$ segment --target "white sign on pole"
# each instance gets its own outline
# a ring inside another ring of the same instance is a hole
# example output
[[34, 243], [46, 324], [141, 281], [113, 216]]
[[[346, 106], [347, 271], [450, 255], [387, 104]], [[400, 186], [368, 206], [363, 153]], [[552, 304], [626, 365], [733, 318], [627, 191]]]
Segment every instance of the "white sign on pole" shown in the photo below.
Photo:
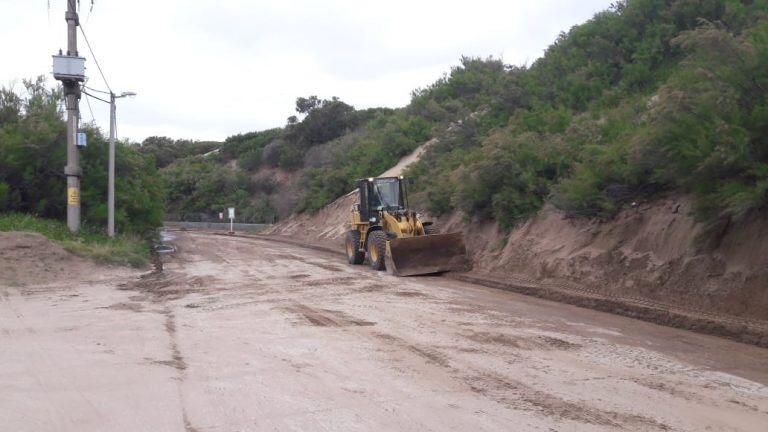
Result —
[[234, 233], [234, 228], [233, 223], [234, 225], [235, 212], [235, 208], [231, 207], [232, 208], [228, 208], [228, 214], [230, 221], [230, 229], [229, 233], [232, 234]]

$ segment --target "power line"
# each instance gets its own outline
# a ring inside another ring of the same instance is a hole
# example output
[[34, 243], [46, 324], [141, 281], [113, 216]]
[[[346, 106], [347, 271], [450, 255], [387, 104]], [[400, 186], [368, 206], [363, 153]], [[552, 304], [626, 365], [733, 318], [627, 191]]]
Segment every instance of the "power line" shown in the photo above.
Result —
[[[91, 54], [104, 83], [111, 93], [111, 89], [95, 54], [92, 48], [85, 32], [84, 26], [80, 23], [78, 18], [78, 26], [82, 35]], [[74, 0], [68, 0], [68, 1], [74, 10], [75, 6]]]
[[101, 90], [95, 89], [84, 85], [83, 87], [91, 91], [92, 91], [109, 95], [112, 92]]
[[108, 83], [105, 77], [97, 58], [94, 53], [89, 42], [84, 29], [81, 24], [79, 27], [90, 52], [98, 69], [103, 81], [106, 86], [111, 92], [111, 88]]
[[91, 115], [92, 121], [95, 125], [96, 122], [92, 108], [90, 102], [89, 96], [90, 95], [86, 94], [86, 101]]
[[98, 97], [87, 92], [83, 90], [82, 92], [88, 96], [108, 104], [111, 104], [111, 102], [104, 99]]

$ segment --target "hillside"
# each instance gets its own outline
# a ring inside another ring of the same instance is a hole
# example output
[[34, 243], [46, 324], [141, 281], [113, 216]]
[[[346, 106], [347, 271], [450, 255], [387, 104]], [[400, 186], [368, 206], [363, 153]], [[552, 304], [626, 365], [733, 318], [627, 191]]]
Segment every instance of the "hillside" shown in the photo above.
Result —
[[539, 60], [529, 66], [507, 66], [497, 59], [463, 58], [459, 66], [427, 88], [414, 91], [411, 103], [400, 110], [356, 110], [338, 99], [298, 98], [296, 108], [302, 118], [290, 117], [286, 127], [227, 138], [216, 156], [183, 158], [165, 169], [171, 183], [171, 202], [214, 203], [220, 207], [237, 199], [251, 200], [254, 218], [267, 211], [281, 219], [292, 213], [304, 213], [280, 222], [272, 232], [310, 243], [339, 246], [352, 196], [347, 196], [355, 179], [384, 172], [417, 148], [421, 149], [397, 168], [416, 180], [410, 202], [440, 222], [444, 230], [465, 231], [476, 272], [540, 283], [550, 281], [616, 295], [629, 296], [765, 320], [766, 240], [765, 215], [768, 191], [768, 2], [632, 0], [620, 3], [560, 36]]
[[229, 137], [214, 156], [181, 158], [166, 168], [171, 211], [189, 217], [218, 213], [223, 206], [234, 205], [250, 209], [243, 216], [256, 222], [283, 218], [294, 212], [316, 211], [351, 189], [354, 179], [381, 172], [431, 138], [440, 139], [407, 174], [417, 179], [416, 199], [437, 216], [458, 210], [470, 217], [496, 222], [509, 229], [535, 215], [547, 202], [572, 217], [609, 219], [634, 201], [653, 198], [670, 191], [680, 191], [693, 196], [692, 214], [713, 233], [741, 220], [766, 204], [768, 188], [768, 104], [766, 100], [768, 53], [767, 4], [763, 1], [632, 0], [618, 3], [586, 23], [562, 34], [538, 61], [529, 66], [508, 66], [499, 59], [463, 57], [460, 64], [428, 88], [414, 90], [411, 104], [401, 109], [356, 110], [339, 99], [297, 98], [297, 116], [289, 116], [286, 127]]
[[285, 127], [230, 136], [212, 151], [203, 143], [155, 137], [144, 140], [142, 150], [166, 161], [160, 168], [168, 188], [168, 212], [171, 219], [197, 220], [214, 218], [224, 208], [234, 206], [240, 209], [238, 218], [244, 222], [270, 222], [287, 217], [296, 212], [315, 211], [347, 191], [356, 179], [388, 168], [428, 139], [433, 123], [404, 109], [374, 109], [358, 110], [336, 98], [326, 99], [312, 96], [296, 100], [296, 110], [301, 119], [294, 115], [290, 116]]
[[[444, 232], [464, 231], [477, 275], [526, 286], [591, 293], [710, 313], [767, 321], [768, 231], [766, 208], [768, 201], [768, 68], [768, 3], [762, 2], [635, 1], [623, 2], [564, 34], [530, 67], [510, 67], [497, 60], [464, 58], [462, 65], [428, 88], [417, 90], [407, 110], [434, 122], [431, 143], [404, 172], [417, 181], [410, 201], [437, 221]], [[355, 197], [338, 194], [339, 198], [316, 213], [297, 216], [276, 225], [269, 233], [342, 250], [344, 223]]]

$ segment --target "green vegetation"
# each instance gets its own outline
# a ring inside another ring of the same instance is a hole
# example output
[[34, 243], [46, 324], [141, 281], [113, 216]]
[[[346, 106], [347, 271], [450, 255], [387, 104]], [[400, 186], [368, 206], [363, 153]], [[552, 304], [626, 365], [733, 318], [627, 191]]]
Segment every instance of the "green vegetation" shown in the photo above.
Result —
[[149, 260], [149, 249], [145, 240], [133, 235], [123, 235], [111, 238], [98, 231], [86, 225], [76, 234], [71, 233], [64, 222], [50, 219], [45, 219], [23, 214], [13, 213], [9, 214], [0, 214], [0, 231], [18, 231], [39, 233], [47, 238], [60, 244], [67, 250], [77, 255], [97, 261], [110, 264], [127, 265], [138, 267], [146, 265]]
[[281, 128], [276, 128], [259, 132], [253, 132], [245, 134], [239, 134], [226, 139], [221, 148], [221, 154], [225, 160], [237, 160], [239, 166], [246, 171], [251, 171], [257, 169], [262, 165], [264, 149], [267, 145], [279, 138], [282, 132]]
[[[24, 81], [25, 93], [24, 97], [8, 87], [0, 89], [0, 213], [19, 212], [62, 221], [66, 216], [64, 167], [66, 163], [66, 127], [60, 107], [61, 94], [59, 90], [46, 88], [41, 76], [36, 81]], [[123, 142], [117, 144], [115, 195], [117, 203], [115, 221], [120, 232], [144, 235], [161, 225], [164, 206], [164, 190], [152, 157], [138, 152], [136, 147]], [[88, 146], [80, 152], [80, 162], [83, 173], [81, 185], [82, 222], [93, 227], [106, 227], [107, 169], [108, 142], [97, 128], [86, 126], [85, 130], [88, 135]]]
[[419, 179], [417, 195], [435, 214], [459, 209], [471, 216], [496, 219], [505, 227], [532, 215], [548, 200], [572, 216], [609, 217], [628, 203], [667, 190], [680, 189], [694, 193], [697, 198], [696, 217], [712, 225], [737, 222], [749, 212], [768, 204], [768, 8], [767, 1], [653, 0], [627, 0], [562, 34], [541, 59], [529, 67], [509, 67], [494, 59], [465, 58], [450, 74], [426, 89], [415, 92], [409, 111], [445, 125], [438, 133], [440, 140], [409, 173]]
[[304, 118], [290, 116], [286, 127], [235, 135], [227, 138], [221, 146], [219, 154], [206, 157], [194, 155], [177, 159], [162, 169], [163, 177], [168, 185], [169, 214], [184, 220], [201, 220], [214, 218], [217, 213], [230, 206], [239, 207], [238, 220], [249, 222], [272, 222], [278, 217], [272, 202], [276, 183], [269, 177], [254, 175], [260, 169], [300, 172], [303, 191], [298, 207], [298, 211], [315, 211], [353, 187], [355, 179], [384, 171], [429, 138], [432, 122], [401, 110], [381, 109], [357, 110], [337, 98], [326, 99], [310, 96], [296, 100], [296, 112]]
[[302, 97], [296, 100], [296, 111], [285, 127], [232, 136], [221, 145], [219, 154], [202, 158], [202, 150], [149, 151], [157, 157], [170, 190], [171, 209], [187, 218], [204, 217], [233, 204], [249, 209], [246, 216], [256, 223], [275, 218], [274, 174], [300, 173], [302, 195], [297, 204], [297, 211], [315, 211], [352, 189], [355, 179], [380, 173], [432, 137], [438, 140], [407, 174], [417, 179], [411, 202], [437, 214], [458, 210], [471, 217], [494, 220], [509, 228], [551, 202], [571, 217], [611, 217], [630, 203], [654, 198], [667, 191], [683, 191], [696, 196], [695, 217], [713, 228], [737, 222], [750, 212], [768, 205], [768, 15], [768, 0], [622, 0], [587, 22], [561, 34], [541, 58], [529, 66], [508, 66], [499, 59], [463, 57], [460, 65], [428, 87], [413, 92], [411, 103], [406, 108], [358, 110], [337, 98]]
[[173, 204], [174, 211], [178, 212], [177, 216], [180, 220], [193, 221], [203, 220], [231, 206], [238, 208], [238, 222], [273, 222], [276, 213], [266, 197], [271, 190], [270, 184], [264, 181], [260, 182], [253, 181], [243, 172], [218, 163], [215, 158], [191, 157], [180, 160], [163, 170], [163, 175], [168, 185], [168, 201]]
[[378, 174], [393, 166], [404, 156], [410, 153], [429, 138], [430, 123], [422, 118], [411, 116], [402, 111], [379, 113], [361, 129], [328, 143], [323, 149], [325, 156], [330, 162], [324, 166], [310, 168], [304, 174], [302, 185], [305, 191], [299, 206], [298, 211], [316, 211], [353, 188], [356, 179]]
[[176, 160], [181, 158], [203, 154], [210, 152], [220, 147], [222, 143], [213, 141], [193, 141], [180, 139], [176, 140], [166, 137], [153, 136], [145, 139], [142, 143], [140, 148], [140, 152], [154, 156], [157, 168], [164, 168]]

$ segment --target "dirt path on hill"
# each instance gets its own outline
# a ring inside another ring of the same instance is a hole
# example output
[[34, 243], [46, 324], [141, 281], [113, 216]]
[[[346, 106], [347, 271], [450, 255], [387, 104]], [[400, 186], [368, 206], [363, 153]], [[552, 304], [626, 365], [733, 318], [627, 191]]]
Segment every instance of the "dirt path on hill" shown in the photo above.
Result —
[[264, 240], [175, 232], [178, 253], [165, 260], [163, 272], [140, 276], [132, 271], [108, 270], [75, 283], [57, 281], [39, 285], [13, 286], [0, 282], [0, 429], [46, 431], [137, 430], [202, 431], [257, 430], [607, 430], [763, 430], [768, 421], [768, 350], [761, 348], [438, 277], [396, 278], [345, 263], [339, 256]]

